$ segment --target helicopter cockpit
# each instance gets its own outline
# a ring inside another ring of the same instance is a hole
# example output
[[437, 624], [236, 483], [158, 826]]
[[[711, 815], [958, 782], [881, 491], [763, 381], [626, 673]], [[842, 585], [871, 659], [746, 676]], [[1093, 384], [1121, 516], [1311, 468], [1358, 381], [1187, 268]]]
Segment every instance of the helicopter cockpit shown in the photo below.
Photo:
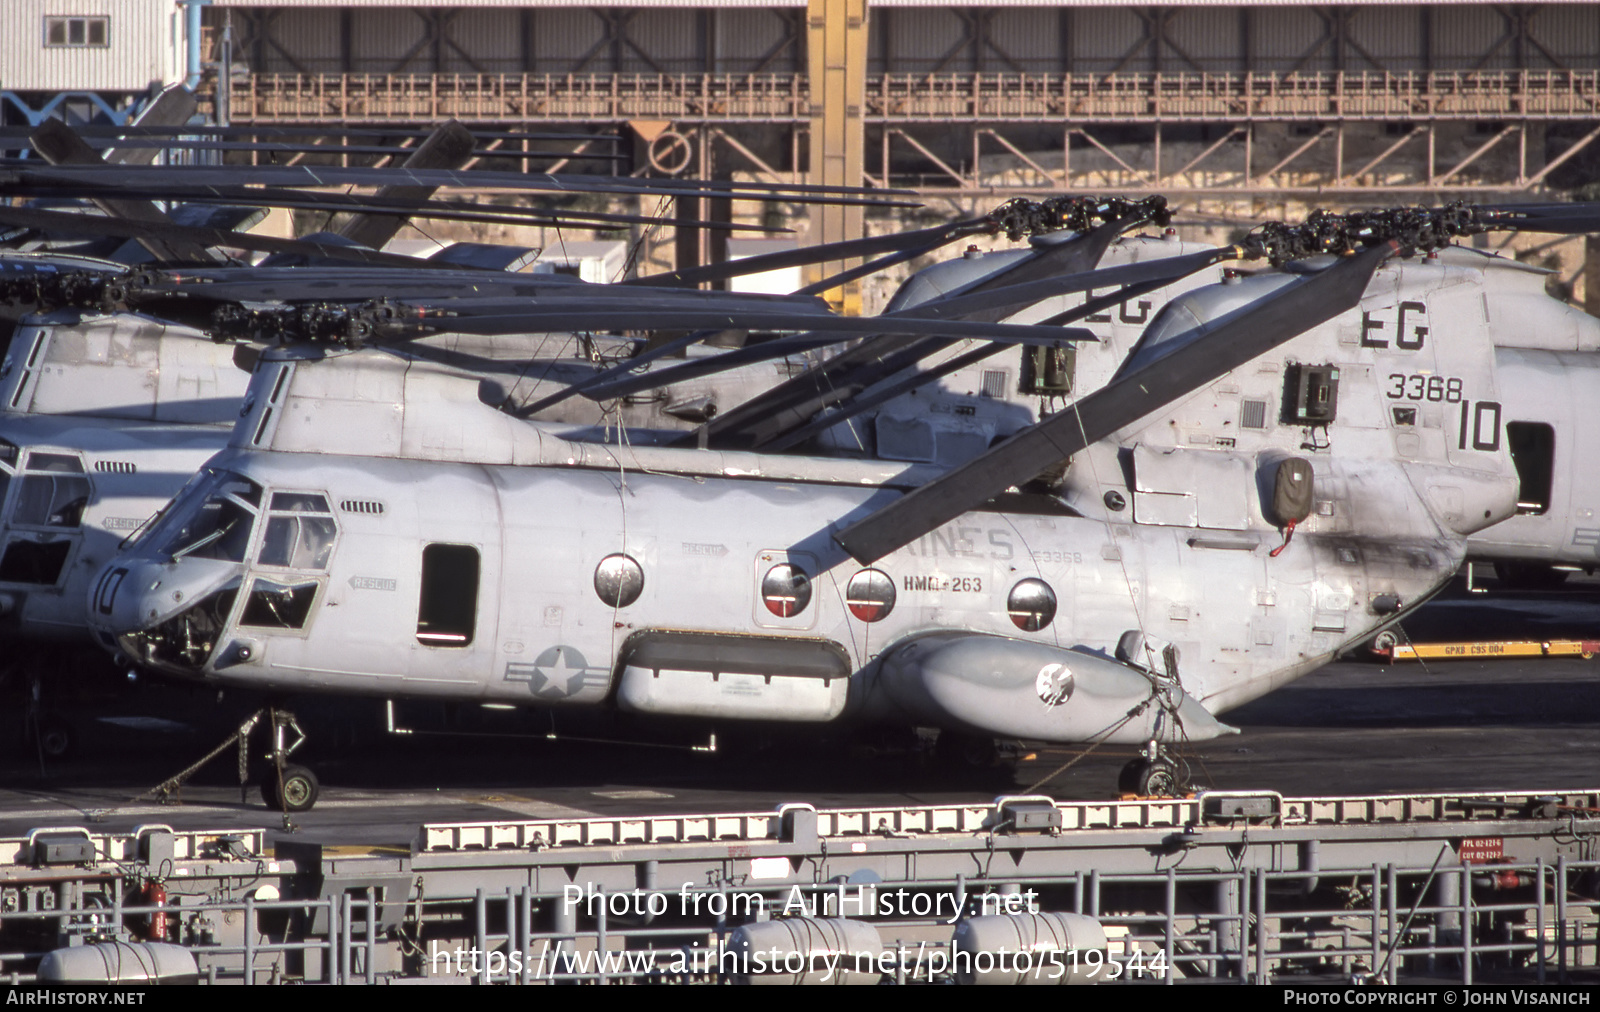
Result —
[[[197, 475], [161, 516], [131, 544], [122, 564], [106, 570], [97, 582], [90, 601], [91, 617], [103, 642], [141, 663], [170, 673], [196, 675], [211, 661], [226, 630], [235, 627], [265, 631], [304, 632], [325, 582], [338, 530], [327, 496], [319, 492], [266, 490], [254, 481], [227, 470], [209, 468]], [[139, 630], [113, 638], [104, 627]]]

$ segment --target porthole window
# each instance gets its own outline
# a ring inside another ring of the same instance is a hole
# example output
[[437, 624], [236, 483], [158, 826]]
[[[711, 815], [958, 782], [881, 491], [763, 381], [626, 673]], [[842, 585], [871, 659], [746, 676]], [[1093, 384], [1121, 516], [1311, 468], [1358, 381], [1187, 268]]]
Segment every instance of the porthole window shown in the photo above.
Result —
[[638, 562], [629, 556], [621, 553], [607, 556], [597, 566], [594, 576], [594, 587], [601, 600], [610, 607], [617, 608], [627, 607], [636, 601], [642, 593], [644, 582], [644, 575]]
[[761, 588], [764, 604], [771, 613], [781, 618], [789, 618], [797, 615], [805, 609], [811, 598], [812, 590], [808, 574], [798, 567], [788, 564], [781, 564], [771, 568], [763, 578]]
[[1018, 582], [1011, 590], [1007, 602], [1008, 614], [1014, 624], [1023, 631], [1034, 632], [1044, 629], [1053, 621], [1057, 607], [1055, 594], [1047, 583], [1035, 578], [1028, 578]]
[[893, 610], [896, 600], [896, 592], [893, 578], [878, 570], [868, 569], [859, 572], [850, 579], [846, 587], [847, 606], [854, 616], [864, 622], [875, 622], [887, 617]]

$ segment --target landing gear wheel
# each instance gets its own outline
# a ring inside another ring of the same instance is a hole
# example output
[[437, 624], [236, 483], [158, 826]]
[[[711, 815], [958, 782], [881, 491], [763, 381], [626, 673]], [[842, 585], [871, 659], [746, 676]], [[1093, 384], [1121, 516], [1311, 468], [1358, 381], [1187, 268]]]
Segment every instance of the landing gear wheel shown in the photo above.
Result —
[[34, 730], [37, 735], [38, 748], [46, 758], [59, 759], [69, 754], [72, 750], [75, 743], [75, 735], [72, 726], [63, 718], [53, 715], [46, 715], [39, 720]]
[[261, 786], [263, 798], [269, 808], [289, 813], [299, 813], [311, 810], [318, 797], [320, 786], [315, 774], [308, 768], [295, 765], [285, 765], [282, 774], [282, 793], [279, 792], [279, 776], [276, 769], [269, 767]]
[[1163, 759], [1152, 759], [1141, 757], [1124, 766], [1119, 776], [1118, 788], [1121, 793], [1145, 797], [1176, 797], [1179, 792], [1179, 780], [1175, 766]]

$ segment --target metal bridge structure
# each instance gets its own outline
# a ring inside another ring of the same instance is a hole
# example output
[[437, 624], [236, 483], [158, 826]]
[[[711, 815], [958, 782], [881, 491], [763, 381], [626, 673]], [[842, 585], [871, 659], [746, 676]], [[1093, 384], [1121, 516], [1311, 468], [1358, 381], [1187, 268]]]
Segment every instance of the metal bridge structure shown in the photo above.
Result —
[[[858, 116], [864, 133], [863, 177], [878, 185], [909, 185], [930, 196], [1094, 190], [1370, 200], [1374, 193], [1454, 195], [1530, 191], [1585, 181], [1592, 144], [1600, 134], [1600, 11], [1588, 4], [1359, 4], [1328, 9], [1305, 4], [979, 4], [955, 7], [890, 0], [869, 6], [851, 59], [861, 63], [859, 96], [828, 115]], [[504, 3], [379, 9], [356, 2], [219, 0], [206, 11], [213, 34], [230, 24], [236, 62], [226, 90], [234, 123], [351, 125], [418, 124], [450, 117], [482, 125], [564, 124], [612, 129], [634, 123], [658, 166], [707, 174], [736, 171], [789, 180], [812, 171], [807, 145], [822, 126], [824, 97], [814, 91], [806, 52], [824, 44], [825, 3], [734, 5], [713, 1], [584, 8]]]
[[[1189, 798], [1064, 803], [1041, 797], [997, 798], [994, 803], [825, 810], [790, 804], [771, 811], [421, 825], [409, 847], [325, 846], [299, 838], [269, 846], [262, 830], [205, 832], [150, 825], [119, 834], [59, 826], [0, 841], [0, 981], [53, 980], [105, 979], [105, 966], [177, 966], [174, 975], [217, 984], [401, 981], [432, 976], [489, 983], [745, 983], [819, 981], [836, 972], [866, 983], [1022, 983], [1027, 976], [1092, 978], [1105, 985], [1449, 982], [1593, 983], [1600, 978], [1600, 793], [1539, 793], [1290, 798], [1271, 793], [1205, 793]], [[774, 956], [755, 966], [746, 957], [772, 942]]]

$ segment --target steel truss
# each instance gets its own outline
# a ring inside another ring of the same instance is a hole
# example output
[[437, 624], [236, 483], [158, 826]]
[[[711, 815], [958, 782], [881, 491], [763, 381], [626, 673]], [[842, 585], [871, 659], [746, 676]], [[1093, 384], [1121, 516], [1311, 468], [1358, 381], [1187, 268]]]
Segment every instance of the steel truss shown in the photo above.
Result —
[[[1422, 72], [1025, 74], [1017, 73], [876, 74], [868, 76], [863, 118], [878, 155], [868, 174], [881, 185], [913, 185], [927, 193], [1049, 192], [1094, 189], [1231, 194], [1480, 193], [1530, 191], [1600, 137], [1600, 70], [1519, 70]], [[230, 111], [235, 124], [414, 124], [453, 118], [488, 125], [561, 123], [611, 127], [631, 121], [665, 121], [681, 131], [714, 130], [726, 137], [783, 131], [798, 152], [810, 119], [811, 97], [805, 74], [260, 74], [233, 82]], [[1547, 159], [1544, 129], [1559, 124], [1593, 127]]]

